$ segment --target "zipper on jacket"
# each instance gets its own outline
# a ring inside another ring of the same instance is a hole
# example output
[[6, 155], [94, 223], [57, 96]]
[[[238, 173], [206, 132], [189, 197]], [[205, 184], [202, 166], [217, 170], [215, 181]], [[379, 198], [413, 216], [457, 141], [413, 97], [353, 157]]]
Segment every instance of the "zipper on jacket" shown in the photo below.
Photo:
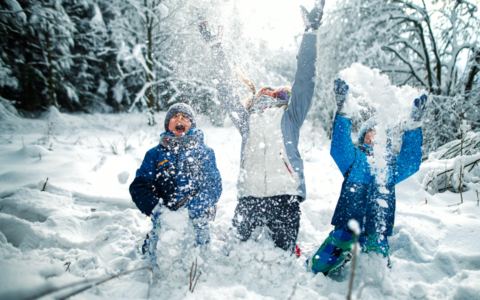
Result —
[[175, 158], [175, 192], [175, 201], [177, 201], [178, 193], [178, 161], [179, 155], [177, 151], [178, 150], [174, 150]]
[[263, 132], [264, 154], [264, 188], [265, 188], [264, 193], [266, 196], [267, 192], [267, 175], [266, 158], [267, 146], [265, 138], [265, 131]]

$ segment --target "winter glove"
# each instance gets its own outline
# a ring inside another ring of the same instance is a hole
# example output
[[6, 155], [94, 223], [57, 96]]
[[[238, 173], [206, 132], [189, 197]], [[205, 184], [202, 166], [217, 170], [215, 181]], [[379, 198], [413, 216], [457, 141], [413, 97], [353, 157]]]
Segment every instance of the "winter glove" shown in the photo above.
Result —
[[403, 129], [407, 131], [412, 130], [419, 129], [422, 125], [421, 121], [422, 121], [423, 114], [425, 110], [428, 97], [425, 94], [421, 96], [421, 97], [414, 100], [414, 105], [410, 116], [404, 123]]
[[301, 6], [300, 6], [302, 18], [304, 22], [306, 30], [304, 31], [308, 31], [311, 27], [313, 31], [314, 30], [317, 30], [322, 20], [323, 14], [323, 9], [325, 4], [325, 0], [315, 0], [315, 5], [313, 9], [309, 12], [308, 11], [305, 7]]
[[203, 38], [207, 44], [213, 47], [216, 46], [216, 47], [220, 46], [222, 42], [223, 32], [223, 26], [219, 26], [217, 31], [215, 34], [212, 30], [210, 26], [207, 21], [201, 21], [199, 25], [199, 30], [202, 35]]
[[414, 100], [414, 105], [411, 116], [412, 120], [416, 122], [420, 122], [422, 118], [426, 107], [427, 97], [424, 93], [418, 100], [418, 98]]
[[335, 97], [337, 108], [337, 114], [344, 117], [347, 115], [344, 111], [345, 104], [346, 100], [346, 95], [348, 91], [349, 87], [346, 83], [346, 82], [339, 78], [334, 81], [334, 89]]

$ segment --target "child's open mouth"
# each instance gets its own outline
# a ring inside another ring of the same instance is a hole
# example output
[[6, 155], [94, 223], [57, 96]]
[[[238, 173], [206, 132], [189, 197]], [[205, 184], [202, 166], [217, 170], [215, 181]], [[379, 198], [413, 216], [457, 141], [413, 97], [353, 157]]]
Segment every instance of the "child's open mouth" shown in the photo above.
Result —
[[175, 131], [178, 133], [185, 133], [185, 126], [181, 124], [177, 124], [175, 127]]

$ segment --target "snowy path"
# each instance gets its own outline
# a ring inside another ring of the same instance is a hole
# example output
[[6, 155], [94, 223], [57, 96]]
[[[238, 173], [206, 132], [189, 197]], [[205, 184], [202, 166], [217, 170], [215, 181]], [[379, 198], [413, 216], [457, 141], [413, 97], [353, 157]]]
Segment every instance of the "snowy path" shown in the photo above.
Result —
[[[57, 286], [91, 277], [118, 273], [144, 265], [138, 249], [151, 224], [135, 207], [129, 196], [128, 187], [146, 151], [156, 144], [163, 125], [148, 128], [144, 115], [64, 115], [52, 110], [39, 120], [21, 119], [3, 109], [0, 123], [0, 299], [15, 299], [51, 285]], [[240, 136], [228, 121], [224, 128], [216, 128], [200, 117], [198, 123], [206, 136], [206, 143], [215, 150], [224, 188], [212, 232], [211, 258], [203, 264], [204, 271], [193, 294], [188, 291], [188, 272], [194, 257], [184, 257], [185, 264], [152, 286], [152, 299], [287, 299], [296, 287], [293, 299], [344, 299], [347, 294], [350, 266], [332, 279], [305, 272], [304, 260], [318, 248], [331, 229], [330, 222], [343, 178], [329, 155], [329, 144], [312, 133], [311, 124], [306, 123], [302, 129], [301, 147], [305, 163], [308, 199], [301, 205], [302, 217], [298, 243], [304, 256], [300, 259], [284, 257], [284, 252], [273, 248], [264, 234], [256, 241], [239, 244], [228, 258], [221, 254], [223, 239], [230, 226], [236, 202], [236, 178], [239, 162]], [[422, 176], [428, 171], [428, 165], [423, 165], [421, 171], [397, 187], [397, 211], [394, 235], [390, 238], [392, 269], [387, 269], [385, 260], [375, 255], [360, 255], [353, 295], [362, 299], [480, 299], [480, 209], [477, 205], [475, 190], [464, 194], [464, 205], [448, 206], [459, 202], [459, 195], [448, 192], [432, 196], [421, 189]], [[145, 271], [118, 278], [78, 295], [72, 299], [143, 299], [147, 297], [148, 277]], [[45, 134], [49, 123], [55, 124], [52, 135]], [[159, 114], [156, 121], [163, 121], [164, 114]], [[48, 176], [46, 191], [41, 191]], [[125, 140], [128, 148], [125, 154]]]

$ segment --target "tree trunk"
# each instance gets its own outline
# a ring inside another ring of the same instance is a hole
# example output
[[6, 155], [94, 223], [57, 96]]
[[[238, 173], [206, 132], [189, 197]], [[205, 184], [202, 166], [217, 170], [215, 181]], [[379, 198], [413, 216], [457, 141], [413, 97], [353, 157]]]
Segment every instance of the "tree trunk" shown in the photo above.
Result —
[[47, 29], [45, 37], [46, 37], [47, 51], [48, 66], [49, 70], [48, 79], [48, 97], [49, 97], [48, 101], [47, 106], [53, 105], [53, 106], [57, 107], [56, 96], [56, 91], [55, 91], [53, 66], [52, 57], [52, 52], [50, 38], [50, 26], [47, 21]]
[[[146, 76], [147, 82], [151, 82], [153, 81], [153, 77], [152, 72], [153, 74], [152, 51], [153, 44], [152, 35], [152, 30], [153, 30], [152, 26], [154, 18], [149, 16], [147, 11], [146, 19], [147, 25], [147, 62], [146, 60], [147, 67], [150, 72], [147, 72]], [[146, 95], [149, 101], [148, 102], [148, 107], [149, 109], [153, 110], [155, 106], [155, 99], [153, 91], [153, 87], [149, 87], [146, 91]], [[149, 7], [148, 6], [147, 0], [145, 0], [145, 7]]]

